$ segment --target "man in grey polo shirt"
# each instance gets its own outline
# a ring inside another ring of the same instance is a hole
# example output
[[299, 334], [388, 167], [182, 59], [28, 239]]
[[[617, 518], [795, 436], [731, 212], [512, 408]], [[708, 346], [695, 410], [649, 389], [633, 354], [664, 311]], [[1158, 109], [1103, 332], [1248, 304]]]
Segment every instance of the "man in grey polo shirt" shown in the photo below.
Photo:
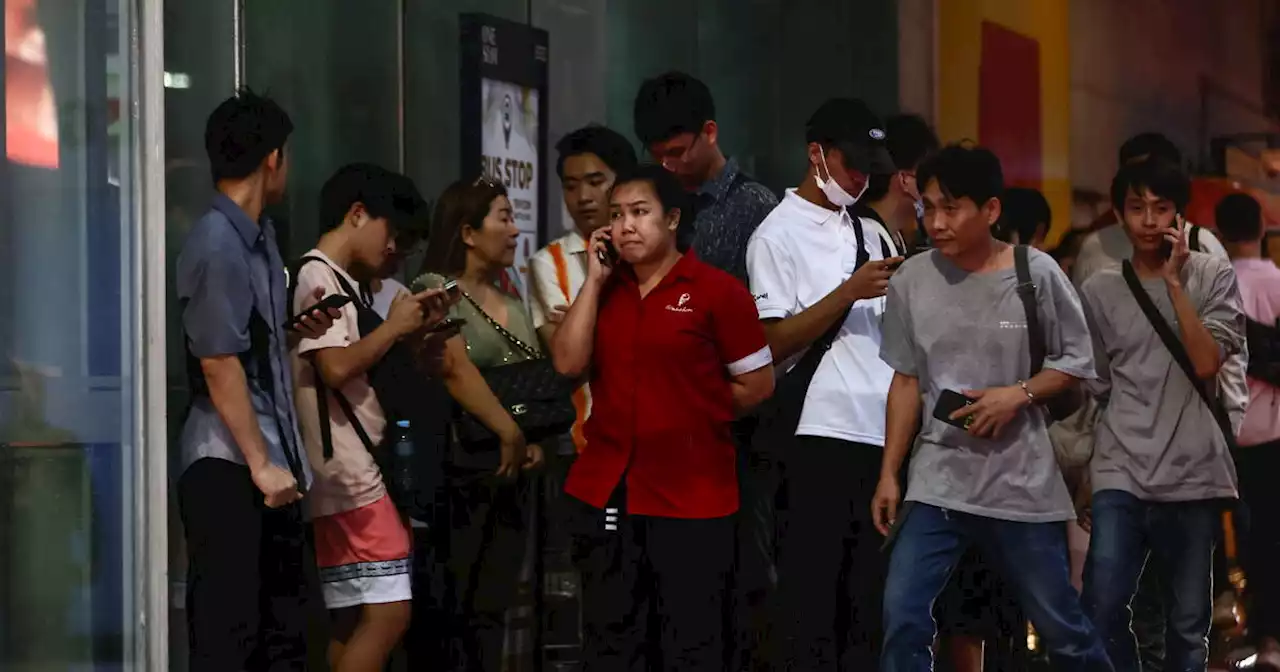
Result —
[[[1015, 248], [994, 239], [990, 230], [999, 218], [1003, 176], [999, 161], [989, 150], [952, 145], [924, 162], [917, 173], [925, 205], [925, 222], [935, 248], [906, 260], [889, 281], [879, 356], [895, 371], [887, 400], [885, 451], [872, 511], [877, 529], [886, 534], [897, 525], [885, 590], [883, 672], [929, 672], [936, 628], [931, 609], [965, 550], [976, 545], [1018, 595], [1021, 606], [1042, 636], [1056, 670], [1111, 671], [1101, 642], [1083, 612], [1070, 579], [1064, 523], [1075, 513], [1046, 432], [1046, 414], [1040, 404], [1092, 375], [1091, 343], [1082, 308], [1067, 278], [1049, 255], [1028, 249], [1029, 271], [1035, 294], [1040, 334], [1028, 334], [1027, 314], [1018, 294]], [[898, 521], [899, 471], [915, 437], [905, 499], [911, 504]], [[1032, 373], [1030, 337], [1042, 337], [1046, 353], [1040, 372]], [[935, 416], [940, 400], [954, 394], [967, 396], [969, 405], [960, 404]]]
[[[177, 490], [189, 555], [187, 607], [192, 672], [306, 668], [309, 601], [318, 596], [313, 553], [306, 542], [306, 526], [300, 501], [312, 475], [300, 448], [288, 355], [286, 278], [272, 223], [261, 215], [264, 206], [281, 198], [287, 173], [284, 144], [293, 126], [287, 114], [275, 102], [246, 91], [223, 102], [208, 119], [205, 141], [217, 190], [211, 209], [193, 226], [177, 262], [176, 279], [193, 399], [180, 441], [181, 469]], [[296, 330], [316, 338], [332, 325], [334, 314], [312, 314]]]
[[[1205, 385], [1225, 401], [1232, 436], [1243, 418], [1244, 405], [1225, 393], [1232, 375], [1244, 376], [1245, 319], [1234, 272], [1227, 259], [1189, 251], [1187, 228], [1178, 216], [1190, 198], [1190, 180], [1175, 163], [1152, 159], [1122, 167], [1111, 185], [1112, 204], [1134, 249], [1126, 267], [1108, 267], [1093, 274], [1081, 287], [1096, 344], [1098, 377], [1089, 390], [1107, 405], [1097, 430], [1091, 469], [1093, 526], [1084, 579], [1084, 603], [1118, 670], [1138, 670], [1139, 664], [1129, 608], [1148, 557], [1158, 579], [1166, 624], [1164, 670], [1204, 670], [1207, 663], [1207, 641], [1212, 615], [1212, 564], [1218, 521], [1224, 503], [1237, 497], [1237, 479], [1226, 436], [1195, 386]], [[1124, 276], [1128, 268], [1184, 348], [1196, 379], [1193, 383], [1157, 334]]]

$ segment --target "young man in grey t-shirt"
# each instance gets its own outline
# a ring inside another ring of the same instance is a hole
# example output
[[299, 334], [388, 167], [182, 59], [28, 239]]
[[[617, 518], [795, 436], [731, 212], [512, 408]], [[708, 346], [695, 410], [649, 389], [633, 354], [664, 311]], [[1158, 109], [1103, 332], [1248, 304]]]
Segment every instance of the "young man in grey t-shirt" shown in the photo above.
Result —
[[[1046, 432], [1046, 413], [1039, 403], [1072, 388], [1093, 374], [1091, 343], [1083, 311], [1067, 278], [1048, 254], [1027, 250], [1046, 356], [1041, 371], [1033, 375], [1026, 312], [1019, 297], [1014, 248], [995, 239], [989, 229], [999, 219], [1003, 176], [998, 159], [986, 149], [950, 146], [922, 165], [918, 173], [925, 203], [925, 222], [936, 248], [907, 260], [889, 281], [880, 356], [895, 372], [888, 397], [885, 453], [872, 513], [882, 534], [897, 525], [885, 595], [884, 672], [925, 672], [931, 669], [935, 626], [931, 609], [961, 555], [975, 543], [1018, 594], [1021, 605], [1041, 635], [1057, 670], [1112, 670], [1101, 642], [1082, 610], [1070, 578], [1064, 522], [1074, 518], [1073, 507]], [[933, 417], [944, 390], [966, 395], [971, 404], [949, 415], [963, 429]], [[916, 435], [905, 499], [911, 504], [897, 521], [901, 490], [898, 474]]]
[[1224, 401], [1232, 435], [1242, 419], [1243, 405], [1221, 391], [1238, 382], [1226, 379], [1243, 373], [1242, 357], [1245, 321], [1234, 271], [1227, 261], [1211, 255], [1190, 252], [1181, 213], [1190, 197], [1190, 181], [1176, 164], [1154, 159], [1122, 167], [1112, 184], [1111, 200], [1135, 252], [1129, 261], [1135, 278], [1184, 348], [1196, 379], [1193, 383], [1163, 343], [1127, 284], [1123, 267], [1098, 270], [1080, 287], [1096, 343], [1098, 378], [1088, 388], [1107, 408], [1097, 429], [1092, 463], [1092, 533], [1084, 580], [1084, 603], [1119, 670], [1138, 669], [1138, 657], [1128, 609], [1149, 556], [1162, 591], [1165, 624], [1165, 670], [1205, 670], [1212, 611], [1212, 564], [1218, 520], [1224, 502], [1237, 497], [1236, 475], [1226, 436], [1195, 386], [1206, 385]]

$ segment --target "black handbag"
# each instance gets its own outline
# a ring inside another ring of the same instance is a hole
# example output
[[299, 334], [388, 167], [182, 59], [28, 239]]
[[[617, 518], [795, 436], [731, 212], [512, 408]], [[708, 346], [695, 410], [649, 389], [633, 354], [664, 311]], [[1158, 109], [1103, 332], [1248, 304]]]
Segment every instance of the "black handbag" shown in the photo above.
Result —
[[[574, 381], [557, 373], [550, 360], [509, 332], [489, 316], [467, 293], [465, 297], [485, 319], [491, 327], [528, 358], [523, 361], [481, 369], [481, 373], [490, 389], [515, 420], [528, 443], [536, 443], [568, 432], [576, 419], [576, 410], [572, 402], [572, 394], [576, 385]], [[459, 408], [455, 423], [456, 436], [464, 449], [470, 452], [490, 451], [498, 448], [499, 440], [495, 433], [476, 417]]]

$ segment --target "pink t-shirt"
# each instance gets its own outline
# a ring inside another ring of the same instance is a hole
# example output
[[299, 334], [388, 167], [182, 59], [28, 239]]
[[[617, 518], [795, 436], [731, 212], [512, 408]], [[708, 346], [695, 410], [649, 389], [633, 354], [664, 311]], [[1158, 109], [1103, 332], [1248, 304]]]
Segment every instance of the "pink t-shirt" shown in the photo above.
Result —
[[[330, 459], [324, 459], [317, 400], [316, 371], [311, 358], [317, 350], [346, 347], [361, 339], [355, 303], [350, 303], [341, 309], [342, 315], [321, 338], [301, 340], [294, 352], [293, 373], [299, 426], [315, 476], [313, 488], [307, 496], [313, 516], [320, 517], [344, 512], [374, 503], [386, 494], [380, 470], [332, 394], [328, 390], [328, 405], [333, 453]], [[344, 293], [335, 276], [335, 268], [352, 288], [358, 284], [320, 251], [313, 249], [304, 256], [318, 257], [328, 263], [309, 262], [299, 271], [293, 304], [301, 308], [315, 303], [315, 289], [322, 286], [325, 296]], [[348, 381], [340, 391], [352, 406], [354, 414], [375, 446], [383, 439], [386, 422], [385, 416], [366, 375], [362, 374]]]
[[[1249, 319], [1273, 326], [1280, 315], [1280, 270], [1271, 259], [1246, 258], [1233, 261], [1244, 310]], [[1239, 445], [1248, 446], [1271, 442], [1280, 439], [1280, 389], [1249, 377], [1248, 382], [1250, 395], [1247, 410], [1238, 438]]]

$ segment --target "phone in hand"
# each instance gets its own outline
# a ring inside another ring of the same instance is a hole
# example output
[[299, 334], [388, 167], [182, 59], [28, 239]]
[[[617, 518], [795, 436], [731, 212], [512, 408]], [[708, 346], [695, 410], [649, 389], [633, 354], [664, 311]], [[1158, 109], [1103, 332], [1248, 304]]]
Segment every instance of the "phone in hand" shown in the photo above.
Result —
[[934, 418], [962, 430], [968, 430], [973, 421], [973, 417], [969, 416], [956, 420], [950, 418], [951, 414], [975, 402], [964, 395], [952, 390], [944, 389], [940, 394], [936, 405], [933, 411]]
[[466, 323], [466, 319], [451, 317], [441, 321], [427, 330], [427, 333], [432, 334], [446, 332], [456, 329], [460, 329]]
[[459, 285], [456, 279], [450, 279], [442, 285], [442, 290], [452, 299], [457, 297], [461, 292]]
[[617, 263], [620, 257], [616, 248], [610, 239], [607, 238], [603, 239], [604, 250], [597, 252], [598, 259], [603, 265], [611, 267]]
[[325, 312], [329, 310], [338, 310], [350, 303], [352, 299], [346, 295], [338, 294], [332, 294], [327, 296], [317, 303], [307, 308], [291, 318], [285, 325], [286, 330], [295, 331], [299, 326], [304, 318], [317, 312]]
[[[1159, 252], [1161, 259], [1167, 260], [1171, 258], [1173, 253], [1173, 243], [1166, 239], [1161, 241]], [[1185, 226], [1185, 221], [1182, 213], [1177, 211], [1174, 222], [1175, 230], [1180, 235]]]

